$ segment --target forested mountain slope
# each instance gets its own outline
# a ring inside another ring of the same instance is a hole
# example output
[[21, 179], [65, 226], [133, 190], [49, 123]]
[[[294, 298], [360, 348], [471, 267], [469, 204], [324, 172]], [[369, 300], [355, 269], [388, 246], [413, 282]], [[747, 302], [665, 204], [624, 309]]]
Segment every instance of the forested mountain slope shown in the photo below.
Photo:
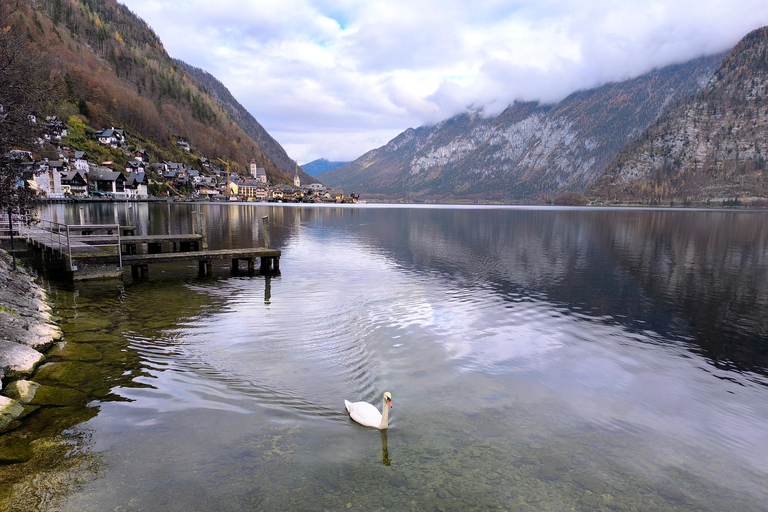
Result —
[[226, 111], [233, 120], [256, 142], [264, 153], [279, 169], [293, 176], [297, 171], [302, 183], [311, 183], [317, 181], [297, 165], [297, 163], [288, 156], [284, 149], [238, 101], [231, 93], [219, 80], [209, 73], [199, 68], [190, 65], [180, 60], [174, 60], [196, 79], [205, 89]]
[[[124, 6], [113, 0], [20, 0], [15, 8], [14, 22], [9, 30], [24, 31], [31, 51], [41, 51], [51, 59], [61, 76], [61, 99], [51, 113], [66, 122], [76, 116], [91, 128], [120, 128], [140, 142], [149, 152], [152, 159], [176, 153], [175, 140], [187, 141], [197, 154], [230, 162], [232, 170], [245, 169], [251, 158], [256, 158], [258, 165], [264, 167], [272, 182], [290, 182], [291, 176], [277, 167], [262, 151], [258, 144], [247, 135], [193, 77], [169, 57], [159, 39], [149, 26]], [[77, 145], [76, 132], [71, 143]]]

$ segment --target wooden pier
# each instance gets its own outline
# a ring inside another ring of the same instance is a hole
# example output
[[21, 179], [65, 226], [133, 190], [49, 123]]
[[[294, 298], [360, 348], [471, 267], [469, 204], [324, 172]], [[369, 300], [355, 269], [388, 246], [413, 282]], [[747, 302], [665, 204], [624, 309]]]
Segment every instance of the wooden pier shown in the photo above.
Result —
[[[20, 229], [20, 237], [25, 239], [29, 246], [41, 252], [44, 258], [63, 261], [66, 270], [71, 273], [73, 280], [97, 279], [122, 276], [124, 266], [131, 265], [132, 277], [136, 279], [148, 277], [149, 264], [189, 261], [198, 261], [199, 276], [212, 276], [212, 260], [231, 260], [231, 273], [240, 273], [240, 263], [245, 261], [247, 273], [252, 274], [256, 271], [255, 260], [260, 259], [259, 274], [278, 274], [281, 251], [267, 247], [236, 249], [208, 250], [204, 227], [199, 233], [166, 235], [135, 235], [133, 226], [105, 225], [66, 225], [42, 220], [39, 226]], [[269, 244], [269, 236], [265, 231], [265, 240]], [[262, 223], [267, 227], [266, 217]]]
[[279, 273], [279, 259], [282, 251], [266, 248], [253, 248], [251, 249], [234, 249], [214, 250], [126, 255], [122, 257], [123, 263], [131, 265], [133, 278], [145, 278], [149, 263], [155, 263], [176, 262], [194, 260], [198, 260], [200, 276], [210, 276], [212, 272], [212, 260], [231, 259], [231, 272], [236, 273], [240, 272], [240, 261], [246, 261], [248, 274], [254, 273], [255, 267], [255, 261], [258, 257], [260, 261], [259, 273], [263, 274], [272, 273]]

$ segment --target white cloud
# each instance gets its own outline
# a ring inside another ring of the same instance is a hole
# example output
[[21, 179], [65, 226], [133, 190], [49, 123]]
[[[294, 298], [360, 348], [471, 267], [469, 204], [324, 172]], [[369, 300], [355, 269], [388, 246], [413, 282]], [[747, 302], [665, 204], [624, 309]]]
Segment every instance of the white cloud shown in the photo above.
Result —
[[318, 158], [349, 160], [383, 144], [408, 127], [439, 121], [474, 105], [495, 113], [516, 99], [558, 101], [573, 91], [642, 74], [648, 70], [730, 48], [752, 29], [768, 24], [768, 3], [758, 0], [649, 1], [619, 0], [610, 4], [595, 0], [535, 0], [505, 1], [421, 0], [355, 1], [349, 0], [209, 1], [122, 0], [131, 9], [151, 25], [171, 55], [214, 74], [298, 162], [305, 162]]

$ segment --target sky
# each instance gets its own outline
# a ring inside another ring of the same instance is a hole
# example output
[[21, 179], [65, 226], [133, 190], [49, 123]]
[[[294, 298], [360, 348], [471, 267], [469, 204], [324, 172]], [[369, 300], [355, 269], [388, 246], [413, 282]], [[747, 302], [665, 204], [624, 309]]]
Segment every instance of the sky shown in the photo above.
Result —
[[255, 0], [118, 0], [153, 27], [170, 55], [213, 74], [300, 165], [322, 157], [332, 161], [350, 161], [384, 144], [408, 128], [433, 124], [470, 108], [493, 116], [516, 100], [555, 103], [575, 91], [634, 77], [656, 68], [731, 49], [747, 32], [768, 24], [768, 3], [764, 0], [518, 0]]

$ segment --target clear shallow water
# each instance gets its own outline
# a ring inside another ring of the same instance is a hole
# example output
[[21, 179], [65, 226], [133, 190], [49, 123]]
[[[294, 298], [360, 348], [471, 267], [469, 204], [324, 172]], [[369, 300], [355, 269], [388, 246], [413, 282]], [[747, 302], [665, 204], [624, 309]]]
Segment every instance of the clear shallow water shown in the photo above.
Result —
[[[113, 510], [571, 510], [765, 510], [768, 434], [768, 216], [752, 212], [628, 211], [512, 209], [138, 205], [133, 208], [108, 204], [83, 209], [83, 221], [133, 223], [150, 234], [189, 231], [194, 208], [205, 212], [211, 248], [259, 244], [261, 216], [270, 215], [272, 244], [282, 249], [281, 277], [231, 277], [220, 263], [211, 279], [196, 278], [197, 264], [152, 266], [148, 281], [104, 283], [50, 285], [66, 338], [35, 379], [53, 390], [11, 435], [31, 441], [31, 462], [0, 468], [4, 509]], [[380, 404], [383, 391], [392, 392], [391, 428], [384, 434], [352, 424], [343, 410], [344, 398]], [[44, 212], [48, 218], [78, 223], [79, 209], [57, 206]]]

